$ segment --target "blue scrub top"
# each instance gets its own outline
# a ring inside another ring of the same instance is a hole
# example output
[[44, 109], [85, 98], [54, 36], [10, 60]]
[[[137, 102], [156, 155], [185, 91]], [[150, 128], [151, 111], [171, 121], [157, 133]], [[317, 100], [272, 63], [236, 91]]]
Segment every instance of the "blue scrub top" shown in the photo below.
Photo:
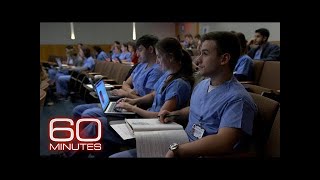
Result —
[[236, 79], [234, 76], [232, 79], [220, 85], [208, 93], [208, 89], [210, 84], [210, 79], [206, 79], [200, 82], [195, 88], [192, 94], [190, 104], [189, 121], [187, 126], [185, 130], [188, 136], [190, 141], [198, 140], [193, 134], [192, 126], [195, 124], [199, 125], [205, 130], [203, 136], [203, 137], [209, 135], [218, 133], [219, 128], [228, 127], [234, 128], [238, 128], [245, 132], [246, 134], [251, 135], [252, 133], [253, 122], [255, 115], [257, 112], [257, 108], [251, 96], [245, 89]]
[[134, 91], [140, 96], [143, 96], [148, 94], [152, 92], [153, 91], [153, 87], [154, 85], [163, 74], [159, 65], [160, 64], [154, 64], [150, 67], [147, 68], [148, 63], [141, 63], [137, 65], [137, 66], [133, 71], [131, 75], [132, 79], [133, 86]]
[[177, 98], [177, 109], [181, 109], [187, 106], [188, 106], [188, 102], [190, 98], [192, 92], [192, 88], [189, 82], [186, 81], [180, 78], [178, 78], [174, 80], [167, 85], [167, 86], [162, 93], [161, 90], [165, 83], [165, 81], [170, 74], [168, 71], [156, 82], [155, 86], [154, 84], [155, 95], [152, 107], [148, 110], [154, 112], [159, 112], [161, 108], [166, 101], [171, 99], [175, 97]]

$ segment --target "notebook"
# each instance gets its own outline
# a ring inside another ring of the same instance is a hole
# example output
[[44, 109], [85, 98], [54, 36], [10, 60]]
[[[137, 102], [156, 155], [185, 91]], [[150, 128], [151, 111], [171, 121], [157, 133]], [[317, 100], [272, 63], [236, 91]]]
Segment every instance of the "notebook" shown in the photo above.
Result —
[[95, 90], [100, 102], [103, 112], [108, 115], [132, 115], [136, 114], [134, 112], [130, 112], [124, 109], [119, 109], [115, 108], [116, 104], [116, 102], [111, 102], [108, 94], [106, 90], [106, 88], [103, 80], [99, 80], [95, 85]]

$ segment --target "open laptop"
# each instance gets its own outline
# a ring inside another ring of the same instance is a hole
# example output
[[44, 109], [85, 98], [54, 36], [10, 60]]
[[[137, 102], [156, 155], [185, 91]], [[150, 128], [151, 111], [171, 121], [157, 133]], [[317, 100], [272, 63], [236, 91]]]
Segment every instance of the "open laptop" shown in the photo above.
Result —
[[116, 102], [111, 102], [105, 87], [104, 82], [103, 80], [99, 80], [95, 85], [95, 90], [100, 102], [102, 108], [104, 113], [108, 115], [132, 115], [136, 114], [134, 112], [130, 112], [124, 109], [119, 109], [115, 108], [116, 104]]
[[62, 64], [62, 62], [60, 58], [56, 58], [56, 61], [58, 65], [59, 70], [60, 69], [68, 67], [68, 65], [66, 64]]
[[62, 63], [60, 58], [55, 58], [57, 65], [58, 63], [58, 68], [61, 69], [62, 67]]
[[88, 79], [94, 91], [95, 91], [95, 87], [94, 89], [95, 85], [93, 81], [92, 78], [88, 77]]
[[[110, 89], [115, 88], [111, 85], [105, 84], [105, 88], [106, 86], [108, 96], [111, 101], [116, 101], [120, 99], [121, 98], [122, 98], [121, 96], [117, 96], [112, 94]], [[94, 90], [95, 93], [95, 89], [94, 86], [95, 88], [94, 80], [93, 82], [92, 78], [88, 77], [88, 81], [89, 79], [90, 84], [87, 84], [87, 88], [88, 86], [89, 88]]]

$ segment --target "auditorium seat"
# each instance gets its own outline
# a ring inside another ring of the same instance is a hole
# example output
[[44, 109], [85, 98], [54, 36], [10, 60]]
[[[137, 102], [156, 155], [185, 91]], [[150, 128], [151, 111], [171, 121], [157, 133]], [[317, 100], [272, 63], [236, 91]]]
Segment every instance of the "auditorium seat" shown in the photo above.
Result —
[[40, 114], [42, 110], [44, 105], [46, 96], [48, 94], [42, 89], [40, 89]]

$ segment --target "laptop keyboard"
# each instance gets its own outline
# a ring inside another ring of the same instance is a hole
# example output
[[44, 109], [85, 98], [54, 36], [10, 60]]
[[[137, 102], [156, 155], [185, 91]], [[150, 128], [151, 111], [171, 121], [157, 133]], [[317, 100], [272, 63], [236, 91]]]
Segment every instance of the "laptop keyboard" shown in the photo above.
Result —
[[116, 109], [115, 105], [116, 107], [116, 103], [111, 103], [110, 106], [110, 110], [115, 110]]
[[121, 112], [124, 110], [122, 108], [118, 107], [116, 107], [116, 103], [111, 103], [110, 106], [110, 110], [116, 112]]
[[118, 112], [122, 112], [124, 110], [122, 108], [118, 107], [114, 107], [114, 111]]

